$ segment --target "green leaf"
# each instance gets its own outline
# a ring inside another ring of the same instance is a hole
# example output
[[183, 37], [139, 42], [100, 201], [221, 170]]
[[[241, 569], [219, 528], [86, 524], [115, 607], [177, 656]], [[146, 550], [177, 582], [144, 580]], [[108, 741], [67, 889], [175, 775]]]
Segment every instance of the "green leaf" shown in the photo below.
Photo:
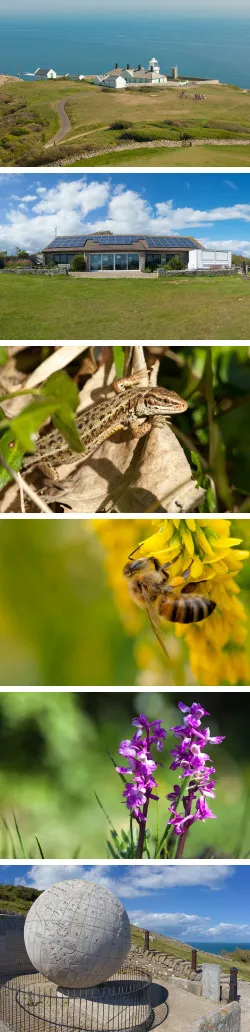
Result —
[[14, 419], [9, 422], [12, 430], [12, 436], [16, 437], [24, 452], [26, 451], [35, 452], [35, 442], [33, 437], [40, 427], [53, 412], [54, 405], [53, 401], [45, 398], [38, 398], [20, 412]]
[[41, 389], [41, 393], [45, 395], [53, 404], [52, 418], [54, 424], [66, 440], [72, 450], [80, 453], [84, 451], [84, 447], [77, 429], [74, 417], [78, 404], [79, 398], [77, 387], [70, 377], [62, 370], [51, 375]]
[[63, 415], [52, 415], [52, 420], [54, 424], [66, 440], [72, 450], [78, 452], [84, 452], [84, 446], [82, 442], [70, 409], [65, 405], [63, 409]]
[[118, 378], [122, 377], [123, 373], [124, 361], [124, 352], [122, 347], [120, 346], [114, 345], [113, 348], [114, 358], [116, 373], [116, 377]]
[[8, 350], [6, 347], [2, 346], [0, 346], [0, 366], [4, 365], [7, 363], [8, 359]]
[[75, 383], [64, 370], [60, 370], [59, 372], [53, 373], [41, 387], [41, 394], [42, 394], [54, 401], [56, 409], [63, 407], [65, 405], [73, 412], [75, 412], [77, 408], [79, 399], [78, 391]]
[[11, 481], [11, 476], [1, 464], [1, 456], [16, 473], [21, 470], [24, 452], [19, 443], [15, 438], [11, 429], [5, 432], [0, 438], [0, 490], [6, 487]]

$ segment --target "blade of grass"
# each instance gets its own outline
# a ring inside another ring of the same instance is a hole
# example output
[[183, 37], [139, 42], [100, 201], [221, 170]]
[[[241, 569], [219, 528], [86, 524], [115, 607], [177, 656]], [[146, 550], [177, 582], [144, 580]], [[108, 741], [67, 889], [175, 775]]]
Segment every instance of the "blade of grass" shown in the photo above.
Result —
[[19, 843], [21, 848], [22, 854], [25, 859], [27, 858], [23, 842], [20, 830], [16, 819], [15, 813], [16, 812], [12, 811], [13, 815], [13, 818], [17, 835]]
[[44, 854], [39, 840], [37, 836], [35, 834], [35, 837], [37, 844], [39, 852], [40, 855], [42, 859], [45, 859], [45, 855]]
[[117, 378], [121, 378], [123, 374], [124, 356], [124, 352], [122, 347], [114, 344], [113, 349], [114, 359], [116, 372], [116, 376]]
[[97, 794], [95, 790], [94, 791], [94, 795], [98, 804], [100, 808], [104, 814], [108, 822], [110, 827], [112, 828], [114, 833], [117, 834], [116, 830], [109, 816]]
[[7, 834], [7, 838], [9, 838], [12, 850], [12, 854], [11, 858], [13, 859], [17, 859], [17, 857], [15, 845], [13, 837], [12, 832], [5, 818], [3, 817], [2, 816], [2, 821], [4, 825]]

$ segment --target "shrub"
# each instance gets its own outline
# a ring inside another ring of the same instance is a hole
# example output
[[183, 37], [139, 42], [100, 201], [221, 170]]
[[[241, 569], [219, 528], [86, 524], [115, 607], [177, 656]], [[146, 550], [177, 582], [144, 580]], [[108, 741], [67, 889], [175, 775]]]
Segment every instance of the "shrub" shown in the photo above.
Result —
[[172, 256], [169, 261], [168, 261], [164, 267], [165, 269], [169, 270], [171, 269], [176, 270], [180, 270], [185, 268], [185, 265], [183, 261], [176, 255], [177, 256]]
[[3, 269], [5, 266], [5, 261], [4, 256], [0, 254], [0, 269]]
[[70, 268], [73, 271], [85, 271], [86, 269], [86, 260], [84, 254], [78, 254], [76, 255], [75, 255], [71, 263]]
[[131, 125], [131, 122], [127, 121], [115, 121], [110, 125], [110, 129], [113, 130], [118, 130], [129, 129]]

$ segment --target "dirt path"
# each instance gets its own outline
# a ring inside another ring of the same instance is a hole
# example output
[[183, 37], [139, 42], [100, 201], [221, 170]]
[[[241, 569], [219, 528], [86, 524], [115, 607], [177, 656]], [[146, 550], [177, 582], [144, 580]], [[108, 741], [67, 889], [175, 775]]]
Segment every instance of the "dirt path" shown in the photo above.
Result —
[[94, 133], [99, 131], [99, 132], [110, 129], [110, 125], [104, 125], [97, 128], [92, 129], [85, 132], [79, 133], [75, 136], [71, 137], [70, 138], [68, 142], [70, 143], [74, 141], [76, 139], [88, 136]]
[[249, 1028], [250, 1002], [250, 983], [238, 979], [238, 989], [239, 999], [241, 1007], [241, 1032], [248, 1032]]
[[55, 106], [61, 122], [60, 128], [52, 139], [52, 140], [45, 144], [45, 149], [48, 149], [53, 146], [60, 143], [64, 138], [67, 134], [71, 128], [71, 124], [68, 116], [65, 110], [65, 104], [69, 101], [67, 100], [74, 99], [72, 95], [62, 100], [57, 101]]

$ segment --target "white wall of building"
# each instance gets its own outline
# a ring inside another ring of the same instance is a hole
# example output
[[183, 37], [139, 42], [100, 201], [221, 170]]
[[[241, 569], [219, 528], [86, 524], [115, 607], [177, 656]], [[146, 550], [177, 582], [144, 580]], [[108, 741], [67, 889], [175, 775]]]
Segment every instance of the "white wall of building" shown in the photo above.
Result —
[[215, 266], [227, 268], [231, 268], [232, 262], [232, 255], [230, 251], [220, 250], [196, 249], [198, 250], [191, 250], [189, 253], [188, 271], [199, 270], [205, 270]]

